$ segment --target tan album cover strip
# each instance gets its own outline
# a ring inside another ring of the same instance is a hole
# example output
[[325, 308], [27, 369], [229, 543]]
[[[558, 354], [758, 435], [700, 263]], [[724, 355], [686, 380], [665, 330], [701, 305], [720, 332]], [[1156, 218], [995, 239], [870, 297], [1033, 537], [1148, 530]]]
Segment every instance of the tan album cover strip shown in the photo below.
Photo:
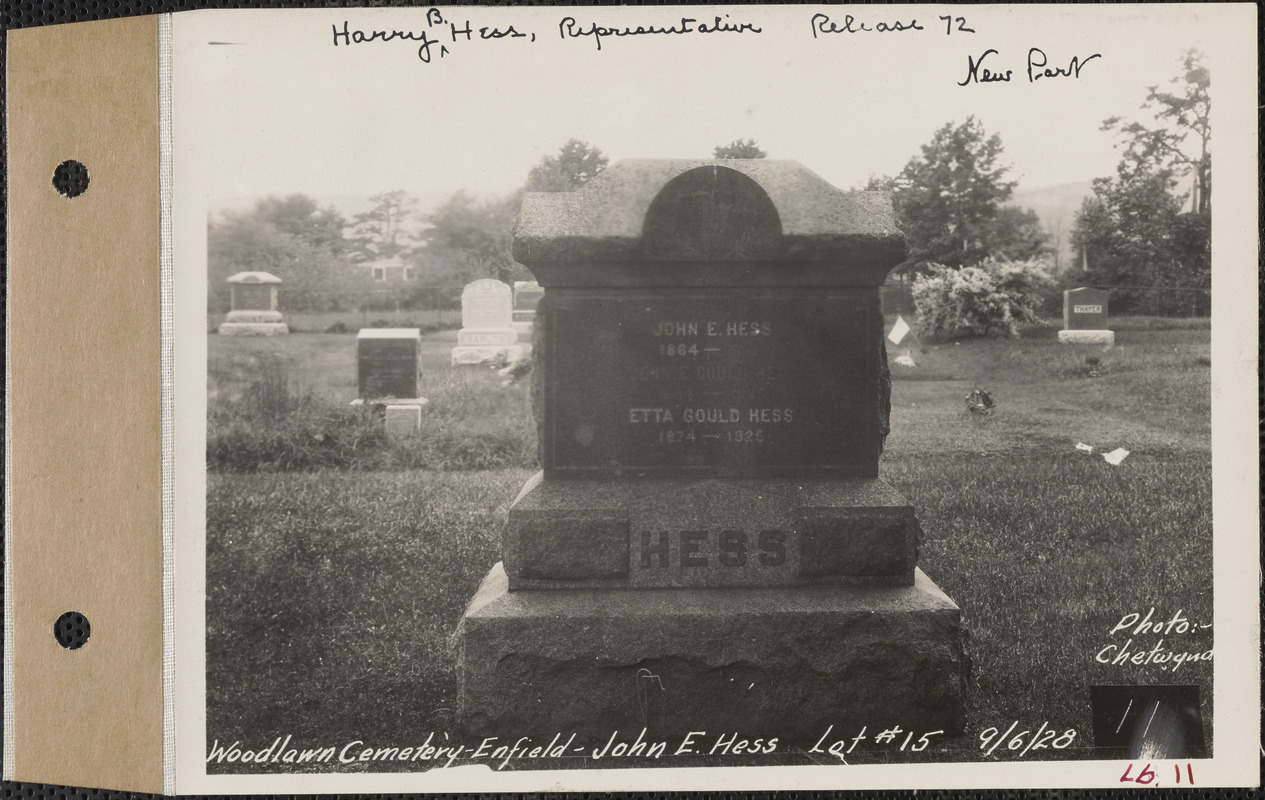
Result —
[[[9, 333], [11, 436], [12, 737], [12, 775], [16, 780], [161, 792], [163, 740], [161, 547], [158, 21], [153, 17], [12, 31], [8, 33], [9, 237]], [[75, 198], [62, 197], [51, 184], [54, 169], [69, 158], [88, 167], [88, 190]], [[90, 624], [90, 637], [81, 648], [65, 650], [54, 637], [54, 624], [64, 612], [81, 612]]]

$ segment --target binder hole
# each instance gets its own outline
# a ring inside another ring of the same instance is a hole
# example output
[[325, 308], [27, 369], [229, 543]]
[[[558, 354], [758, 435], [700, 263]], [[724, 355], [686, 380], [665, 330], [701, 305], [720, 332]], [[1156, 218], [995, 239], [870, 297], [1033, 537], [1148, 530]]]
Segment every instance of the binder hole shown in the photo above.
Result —
[[60, 616], [54, 626], [54, 635], [59, 644], [65, 649], [74, 650], [84, 646], [90, 635], [90, 626], [86, 617], [78, 612], [66, 612]]
[[84, 193], [88, 187], [89, 179], [88, 169], [81, 163], [75, 160], [67, 160], [58, 165], [55, 169], [52, 181], [54, 188], [63, 196], [67, 198], [74, 198]]

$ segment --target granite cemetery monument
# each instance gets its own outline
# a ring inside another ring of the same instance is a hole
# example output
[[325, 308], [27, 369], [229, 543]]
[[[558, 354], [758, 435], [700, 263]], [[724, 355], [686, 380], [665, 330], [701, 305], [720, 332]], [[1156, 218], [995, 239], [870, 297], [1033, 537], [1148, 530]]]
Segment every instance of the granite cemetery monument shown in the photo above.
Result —
[[530, 342], [536, 313], [536, 309], [543, 294], [543, 290], [536, 281], [517, 281], [514, 284], [513, 299], [512, 323], [519, 335], [520, 341]]
[[1058, 335], [1059, 341], [1065, 343], [1103, 344], [1114, 345], [1114, 332], [1108, 329], [1108, 303], [1109, 293], [1105, 290], [1082, 287], [1064, 291], [1064, 328]]
[[494, 279], [486, 278], [473, 281], [465, 286], [462, 293], [462, 327], [458, 333], [458, 343], [452, 352], [452, 364], [456, 365], [518, 360], [523, 354], [523, 348], [516, 344], [518, 335], [512, 324], [512, 290], [508, 285]]
[[907, 251], [886, 192], [841, 192], [795, 161], [620, 161], [575, 193], [526, 194], [515, 233], [514, 253], [547, 291], [539, 305], [534, 335], [533, 393], [543, 471], [529, 480], [510, 509], [501, 562], [486, 575], [459, 626], [459, 713], [468, 730], [500, 735], [565, 731], [604, 741], [614, 730], [678, 737], [693, 729], [814, 740], [831, 724], [897, 724], [906, 730], [956, 732], [963, 726], [967, 661], [960, 609], [917, 567], [919, 524], [911, 504], [877, 475], [887, 427], [890, 391], [878, 287]]
[[231, 309], [218, 329], [219, 335], [264, 335], [287, 334], [289, 330], [278, 307], [278, 288], [282, 280], [268, 272], [238, 272], [227, 279], [231, 294]]
[[422, 407], [428, 403], [427, 399], [419, 397], [420, 355], [420, 328], [361, 328], [357, 338], [357, 370], [359, 399], [355, 403], [367, 403], [381, 408], [387, 431], [395, 436], [410, 433], [420, 428]]

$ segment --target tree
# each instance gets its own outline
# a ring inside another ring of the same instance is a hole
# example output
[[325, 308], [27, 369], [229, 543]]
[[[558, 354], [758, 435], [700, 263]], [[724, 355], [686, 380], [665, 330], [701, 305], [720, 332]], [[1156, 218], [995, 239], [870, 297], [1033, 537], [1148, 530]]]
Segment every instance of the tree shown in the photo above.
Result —
[[314, 199], [301, 195], [292, 195], [284, 198], [269, 197], [260, 200], [249, 211], [226, 214], [208, 223], [208, 310], [217, 313], [227, 309], [230, 300], [226, 278], [241, 271], [266, 271], [282, 279], [285, 306], [291, 310], [324, 309], [338, 306], [338, 294], [346, 286], [348, 242], [342, 236], [346, 221], [331, 208], [321, 209]]
[[737, 139], [727, 145], [714, 147], [714, 159], [759, 159], [764, 158], [768, 155], [759, 147], [754, 139], [746, 140]]
[[369, 199], [375, 205], [370, 210], [356, 215], [353, 220], [352, 231], [362, 253], [373, 258], [389, 258], [400, 254], [406, 247], [406, 243], [413, 235], [413, 226], [417, 218], [417, 200], [402, 190], [394, 190], [375, 195]]
[[574, 191], [604, 170], [608, 163], [608, 158], [598, 149], [576, 139], [571, 139], [561, 147], [557, 155], [547, 156], [531, 170], [524, 190], [531, 192], [561, 192]]
[[525, 267], [514, 262], [511, 254], [513, 225], [522, 192], [517, 192], [500, 201], [480, 202], [460, 190], [426, 217], [427, 228], [422, 235], [425, 245], [421, 255], [433, 273], [450, 275], [454, 279], [464, 283], [476, 278], [493, 277], [506, 282], [532, 279]]
[[[1142, 108], [1153, 112], [1153, 126], [1114, 117], [1104, 121], [1103, 130], [1114, 131], [1123, 137], [1123, 152], [1115, 177], [1094, 180], [1094, 196], [1085, 200], [1075, 222], [1071, 240], [1077, 250], [1081, 280], [1106, 286], [1133, 287], [1115, 291], [1114, 308], [1166, 314], [1205, 313], [1206, 290], [1210, 287], [1211, 163], [1209, 76], [1198, 52], [1191, 50], [1184, 54], [1181, 73], [1170, 82], [1177, 90], [1165, 93], [1151, 86]], [[1177, 191], [1180, 181], [1191, 180], [1190, 193]], [[1188, 196], [1191, 210], [1183, 210]]]
[[[900, 226], [909, 241], [910, 250], [908, 260], [896, 269], [904, 271], [921, 271], [930, 263], [938, 263], [954, 268], [977, 263], [990, 254], [993, 236], [998, 233], [997, 220], [1001, 204], [1009, 198], [1016, 182], [1006, 179], [1007, 167], [1001, 163], [1003, 145], [998, 134], [987, 135], [979, 121], [972, 116], [959, 126], [949, 122], [935, 132], [931, 142], [922, 146], [922, 156], [911, 159], [894, 182], [893, 198]], [[871, 185], [883, 180], [871, 178]]]
[[989, 257], [1009, 261], [1023, 261], [1039, 258], [1053, 253], [1050, 235], [1042, 225], [1039, 217], [1033, 210], [1011, 206], [1002, 206], [986, 229], [985, 241]]
[[1149, 311], [1153, 313], [1184, 313], [1190, 310], [1190, 290], [1206, 289], [1210, 284], [1210, 263], [1208, 215], [1182, 213], [1182, 197], [1174, 193], [1175, 181], [1167, 172], [1128, 172], [1113, 179], [1095, 179], [1094, 195], [1084, 200], [1071, 236], [1080, 269], [1073, 277], [1082, 282], [1118, 288], [1113, 294], [1113, 308], [1120, 311]]
[[1153, 120], [1149, 126], [1137, 121], [1125, 123], [1121, 117], [1112, 117], [1104, 121], [1102, 129], [1117, 132], [1123, 139], [1125, 149], [1122, 164], [1130, 172], [1169, 172], [1178, 177], [1192, 176], [1191, 211], [1201, 214], [1210, 214], [1211, 184], [1210, 73], [1203, 65], [1201, 53], [1191, 48], [1183, 55], [1181, 74], [1169, 81], [1175, 91], [1160, 91], [1158, 86], [1151, 86], [1141, 108], [1151, 113]]

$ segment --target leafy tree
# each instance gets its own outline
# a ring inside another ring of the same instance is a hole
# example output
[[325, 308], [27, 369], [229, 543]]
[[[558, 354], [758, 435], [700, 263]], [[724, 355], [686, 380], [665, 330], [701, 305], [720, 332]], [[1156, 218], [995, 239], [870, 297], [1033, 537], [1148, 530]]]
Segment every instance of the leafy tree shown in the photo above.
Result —
[[[991, 237], [997, 233], [997, 219], [1002, 203], [1009, 198], [1016, 182], [1005, 179], [1009, 168], [1001, 163], [1003, 145], [998, 134], [988, 135], [978, 121], [972, 116], [959, 126], [949, 122], [936, 131], [930, 143], [922, 146], [922, 155], [911, 159], [895, 180], [893, 197], [900, 226], [908, 238], [910, 249], [909, 259], [898, 270], [921, 271], [931, 262], [955, 268], [979, 262], [993, 251]], [[871, 185], [882, 180], [871, 178]]]
[[362, 253], [373, 258], [388, 258], [401, 254], [413, 233], [413, 226], [417, 219], [417, 200], [402, 190], [394, 190], [375, 195], [369, 199], [375, 205], [370, 210], [356, 215], [353, 220], [352, 231]]
[[1189, 289], [1204, 289], [1210, 285], [1209, 216], [1182, 212], [1183, 198], [1173, 192], [1175, 181], [1167, 172], [1128, 174], [1094, 181], [1094, 195], [1084, 200], [1071, 237], [1081, 268], [1072, 277], [1074, 281], [1122, 288], [1113, 292], [1113, 308], [1122, 311], [1149, 311], [1155, 313], [1185, 313], [1191, 310]]
[[759, 147], [754, 139], [745, 140], [737, 139], [727, 145], [714, 147], [714, 159], [759, 159], [764, 158], [768, 155]]
[[283, 279], [283, 303], [290, 310], [323, 309], [338, 306], [337, 293], [346, 286], [348, 242], [342, 237], [345, 221], [335, 210], [319, 208], [315, 200], [301, 195], [292, 195], [284, 198], [270, 197], [258, 201], [249, 211], [226, 214], [208, 223], [208, 311], [216, 313], [228, 310], [230, 291], [225, 279], [240, 271], [266, 271]]
[[1053, 254], [1050, 235], [1043, 226], [1035, 210], [1002, 205], [988, 227], [985, 240], [990, 257], [1003, 260], [1022, 261]]
[[573, 191], [586, 183], [605, 169], [608, 164], [608, 158], [598, 149], [576, 139], [571, 139], [561, 147], [557, 155], [547, 156], [531, 170], [524, 190], [532, 192], [560, 192]]
[[[1082, 282], [1125, 288], [1113, 293], [1113, 308], [1164, 314], [1204, 313], [1211, 269], [1211, 162], [1209, 76], [1196, 50], [1184, 54], [1181, 74], [1172, 81], [1177, 91], [1163, 92], [1152, 86], [1142, 107], [1153, 112], [1154, 127], [1114, 117], [1105, 121], [1102, 129], [1115, 131], [1124, 137], [1122, 157], [1115, 177], [1094, 180], [1094, 195], [1084, 201], [1071, 236], [1081, 269], [1072, 277]], [[1189, 178], [1193, 187], [1189, 193], [1177, 191], [1180, 183]], [[1189, 196], [1190, 211], [1183, 209]]]
[[1125, 146], [1122, 170], [1129, 172], [1168, 172], [1179, 177], [1192, 176], [1191, 211], [1201, 214], [1210, 214], [1211, 182], [1210, 73], [1203, 65], [1201, 53], [1191, 48], [1183, 55], [1181, 74], [1170, 81], [1173, 91], [1160, 91], [1158, 86], [1149, 87], [1147, 97], [1141, 108], [1151, 113], [1154, 121], [1149, 125], [1136, 121], [1126, 122], [1118, 116], [1104, 120], [1102, 130], [1116, 131], [1122, 138]]
[[457, 192], [425, 218], [428, 228], [422, 234], [425, 245], [420, 255], [435, 275], [446, 275], [462, 283], [481, 277], [493, 277], [507, 282], [531, 279], [530, 273], [522, 266], [513, 261], [511, 253], [513, 227], [522, 192], [517, 192], [500, 201], [480, 202], [463, 192]]

